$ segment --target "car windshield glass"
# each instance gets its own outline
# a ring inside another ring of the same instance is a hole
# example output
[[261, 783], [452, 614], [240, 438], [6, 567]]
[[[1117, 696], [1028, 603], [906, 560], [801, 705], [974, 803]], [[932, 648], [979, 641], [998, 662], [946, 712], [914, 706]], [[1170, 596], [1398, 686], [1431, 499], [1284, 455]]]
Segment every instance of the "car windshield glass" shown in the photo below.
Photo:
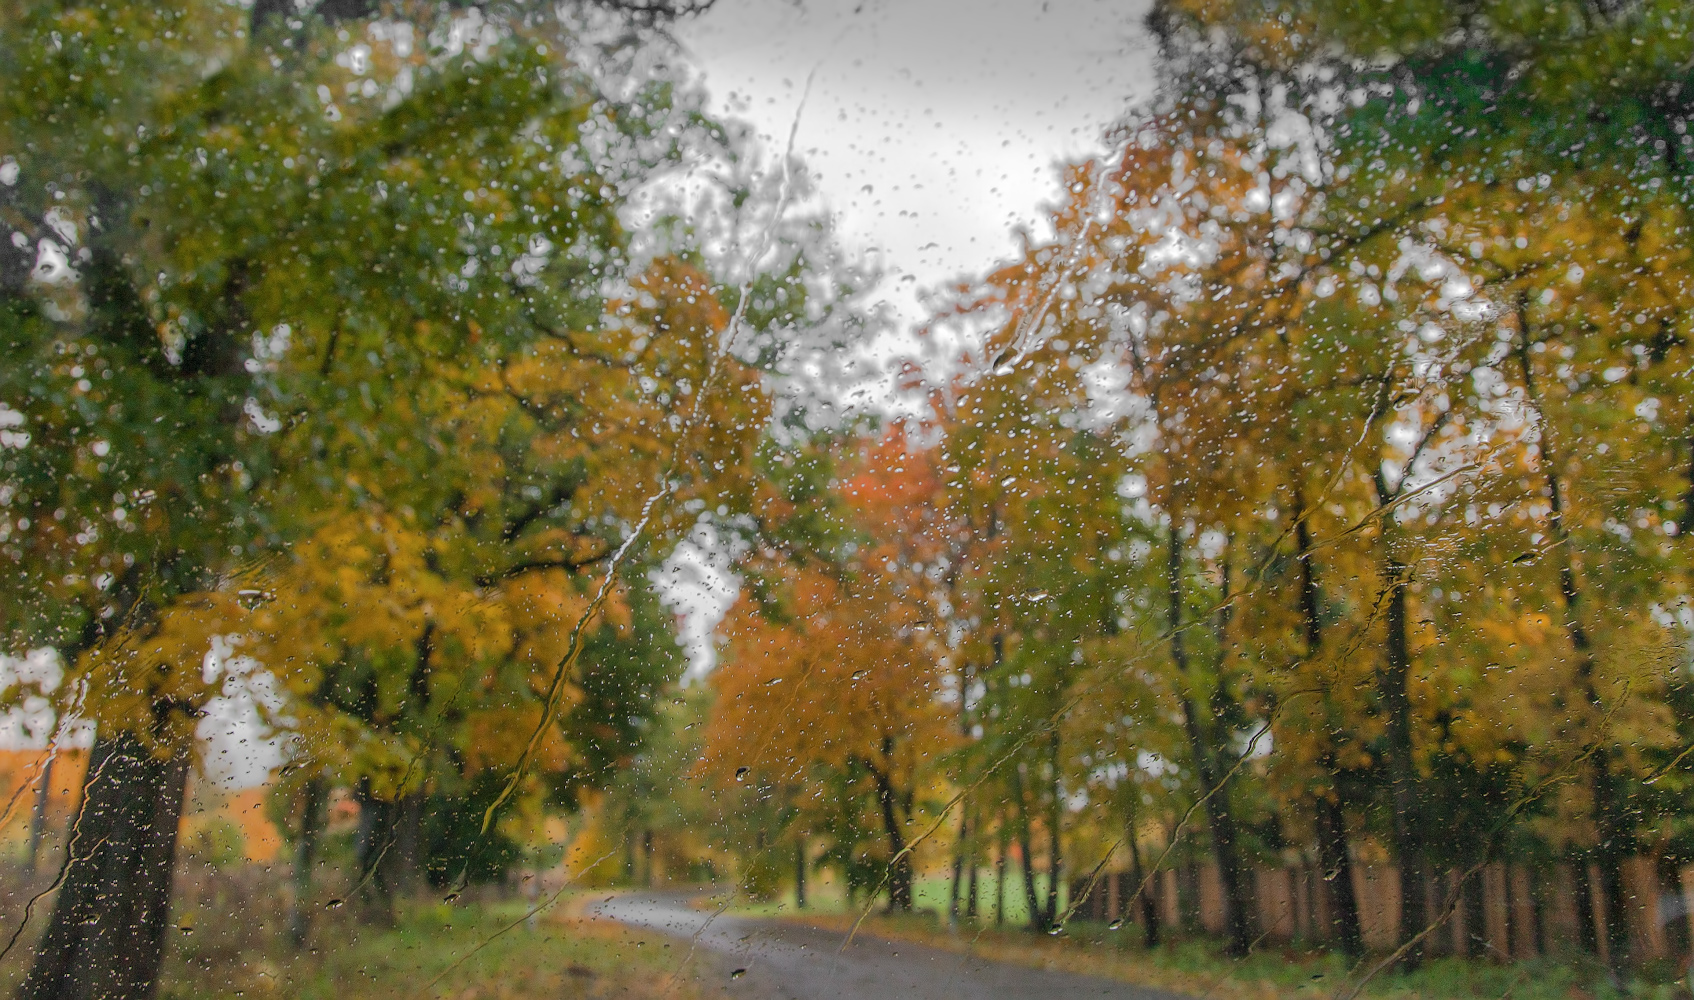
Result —
[[1694, 987], [1694, 6], [1682, 0], [211, 0], [3, 0], [0, 37], [0, 989], [23, 1000], [245, 997], [1123, 997], [1674, 1000]]

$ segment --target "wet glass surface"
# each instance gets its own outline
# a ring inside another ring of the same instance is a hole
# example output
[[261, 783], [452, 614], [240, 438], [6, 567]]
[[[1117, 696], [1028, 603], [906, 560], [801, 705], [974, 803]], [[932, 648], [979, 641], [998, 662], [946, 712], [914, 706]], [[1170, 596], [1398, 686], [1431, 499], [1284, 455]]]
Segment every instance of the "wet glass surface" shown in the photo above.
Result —
[[559, 5], [191, 0], [165, 6], [19, 0], [0, 9], [0, 979], [17, 997], [787, 997], [1688, 997], [1694, 926], [1694, 318], [1693, 9], [1680, 0], [1156, 0], [1140, 3], [567, 0]]

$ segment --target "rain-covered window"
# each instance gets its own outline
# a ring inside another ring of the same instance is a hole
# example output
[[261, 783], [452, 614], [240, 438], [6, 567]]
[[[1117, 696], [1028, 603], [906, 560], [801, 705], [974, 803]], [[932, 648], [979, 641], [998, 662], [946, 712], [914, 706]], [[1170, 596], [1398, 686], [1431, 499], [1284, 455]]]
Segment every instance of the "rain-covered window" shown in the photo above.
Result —
[[1694, 977], [1694, 8], [1684, 0], [173, 0], [15, 0], [0, 6], [0, 989], [23, 1000], [249, 997], [1122, 998], [1688, 1000]]

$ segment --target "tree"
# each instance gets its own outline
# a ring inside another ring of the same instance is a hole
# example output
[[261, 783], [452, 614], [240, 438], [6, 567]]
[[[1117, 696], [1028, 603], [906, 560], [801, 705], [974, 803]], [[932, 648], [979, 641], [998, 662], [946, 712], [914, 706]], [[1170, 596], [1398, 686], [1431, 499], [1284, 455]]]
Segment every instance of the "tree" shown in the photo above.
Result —
[[[1158, 12], [1168, 76], [1162, 96], [1118, 131], [1117, 151], [1101, 164], [1076, 169], [1054, 223], [1059, 235], [992, 282], [1018, 319], [988, 355], [1003, 372], [1054, 350], [1125, 384], [1126, 439], [1133, 454], [1161, 458], [1134, 487], [1168, 508], [1174, 487], [1211, 521], [1222, 551], [1245, 552], [1243, 589], [1232, 592], [1227, 555], [1212, 573], [1211, 621], [1222, 636], [1240, 614], [1253, 615], [1251, 628], [1208, 707], [1220, 721], [1264, 698], [1283, 752], [1274, 768], [1327, 772], [1332, 791], [1348, 784], [1342, 746], [1365, 748], [1373, 783], [1390, 799], [1391, 833], [1411, 904], [1402, 909], [1402, 935], [1415, 962], [1424, 856], [1417, 792], [1431, 767], [1483, 790], [1494, 779], [1490, 766], [1451, 772], [1455, 705], [1438, 691], [1486, 700], [1498, 727], [1466, 750], [1469, 761], [1522, 753], [1534, 726], [1487, 684], [1444, 688], [1425, 679], [1447, 662], [1415, 633], [1436, 622], [1413, 604], [1421, 591], [1437, 600], [1456, 569], [1433, 556], [1460, 552], [1454, 537], [1469, 535], [1499, 560], [1512, 534], [1473, 534], [1479, 512], [1524, 505], [1520, 418], [1462, 386], [1502, 384], [1514, 282], [1531, 282], [1521, 301], [1563, 304], [1547, 279], [1571, 272], [1571, 248], [1581, 247], [1581, 312], [1663, 324], [1658, 342], [1611, 354], [1619, 376], [1677, 348], [1679, 256], [1665, 235], [1682, 229], [1672, 178], [1653, 157], [1638, 158], [1627, 174], [1606, 157], [1573, 170], [1564, 150], [1599, 139], [1591, 126], [1557, 117], [1550, 132], [1537, 116], [1568, 96], [1502, 82], [1503, 66], [1444, 49], [1458, 35], [1427, 36], [1439, 55], [1380, 72], [1331, 65], [1315, 71], [1271, 47], [1284, 28], [1227, 5], [1169, 5]], [[1311, 572], [1313, 526], [1333, 516], [1335, 560], [1378, 581], [1378, 591], [1330, 603], [1355, 636], [1387, 628], [1375, 705], [1348, 705], [1341, 720], [1331, 693], [1319, 727], [1293, 698], [1310, 696], [1322, 672], [1323, 618]], [[1512, 778], [1534, 804], [1536, 780], [1585, 750], [1565, 743]], [[1188, 647], [1202, 632], [1180, 614], [1166, 623], [1173, 663], [1193, 662]], [[1185, 553], [1167, 543], [1168, 607], [1180, 610]], [[1330, 812], [1316, 827], [1331, 865], [1346, 821]], [[1291, 565], [1302, 565], [1296, 600], [1265, 608]], [[1651, 139], [1627, 113], [1601, 146]], [[1587, 222], [1609, 211], [1641, 221], [1615, 238]], [[1420, 549], [1444, 583], [1422, 587], [1409, 577]], [[1348, 536], [1377, 539], [1376, 567], [1360, 562]], [[1291, 661], [1277, 641], [1304, 630], [1308, 656]], [[1646, 702], [1623, 706], [1643, 733], [1659, 710]], [[1615, 523], [1655, 524], [1650, 510], [1614, 513]], [[1439, 149], [1465, 168], [1455, 176], [1428, 161]], [[1191, 758], [1215, 757], [1197, 725]], [[1381, 449], [1355, 464], [1359, 442], [1379, 442]], [[1623, 273], [1656, 275], [1631, 291]], [[1617, 350], [1592, 337], [1596, 359]], [[1177, 540], [1180, 508], [1167, 515]]]
[[[728, 641], [723, 663], [713, 675], [715, 706], [705, 737], [705, 769], [722, 788], [792, 785], [804, 789], [839, 780], [874, 814], [886, 846], [878, 887], [887, 886], [890, 909], [911, 909], [913, 868], [908, 832], [926, 765], [948, 742], [951, 726], [937, 695], [940, 681], [936, 640], [900, 549], [907, 538], [873, 532], [882, 515], [923, 509], [912, 501], [934, 487], [923, 462], [901, 458], [904, 442], [896, 433], [881, 447], [837, 459], [849, 467], [836, 479], [842, 501], [814, 511], [805, 504], [810, 479], [805, 468], [774, 478], [786, 487], [761, 503], [770, 532], [744, 561], [751, 589], [720, 626]], [[828, 817], [818, 817], [812, 827], [840, 825]]]
[[[248, 24], [240, 10], [203, 4], [169, 11], [29, 4], [5, 14], [5, 225], [40, 264], [7, 252], [3, 292], [7, 452], [0, 492], [9, 511], [3, 554], [20, 586], [8, 590], [0, 617], [13, 641], [52, 641], [87, 681], [102, 771], [91, 771], [85, 792], [90, 829], [75, 832], [72, 863], [24, 996], [106, 990], [145, 996], [157, 972], [182, 788], [192, 750], [192, 719], [217, 688], [198, 665], [210, 639], [249, 619], [237, 594], [253, 557], [314, 529], [313, 511], [344, 509], [345, 495], [395, 499], [392, 515], [414, 532], [442, 513], [474, 514], [450, 502], [413, 506], [421, 491], [394, 487], [408, 475], [428, 477], [436, 444], [390, 416], [419, 400], [426, 412], [484, 379], [487, 393], [531, 352], [566, 353], [573, 332], [629, 340], [600, 304], [624, 268], [617, 191], [601, 177], [586, 130], [640, 129], [641, 115], [619, 116], [564, 59], [568, 41], [545, 21], [486, 21], [480, 45], [436, 47], [427, 15], [416, 22]], [[590, 512], [608, 532], [644, 483], [627, 478]], [[697, 280], [658, 269], [654, 282]], [[699, 375], [679, 396], [709, 388]]]
[[[366, 842], [398, 870], [373, 883], [384, 897], [389, 881], [415, 882], [407, 852], [386, 847], [415, 841], [423, 786], [456, 770], [463, 779], [516, 766], [527, 735], [542, 724], [543, 696], [574, 623], [582, 618], [612, 554], [647, 502], [642, 488], [670, 476], [678, 503], [723, 499], [735, 492], [764, 412], [754, 373], [731, 359], [709, 380], [709, 348], [728, 320], [703, 275], [675, 261], [658, 262], [635, 286], [645, 304], [609, 307], [618, 325], [602, 333], [553, 331], [548, 342], [486, 369], [440, 377], [436, 397], [403, 404], [400, 416], [425, 441], [429, 475], [392, 463], [361, 476], [359, 503], [294, 548], [290, 568], [269, 586], [275, 596], [248, 630], [263, 642], [252, 653], [265, 663], [292, 662], [293, 694], [318, 709], [296, 714], [301, 768], [318, 756], [337, 765], [342, 783], [360, 788], [367, 814], [400, 808], [409, 827], [382, 822]], [[651, 548], [621, 567], [608, 612], [589, 629], [585, 667], [570, 676], [566, 710], [538, 763], [574, 791], [602, 784], [640, 741], [639, 730], [675, 664], [647, 576]], [[721, 397], [705, 407], [711, 427], [666, 429], [670, 403], [713, 381]], [[688, 522], [675, 520], [645, 540], [662, 552]]]

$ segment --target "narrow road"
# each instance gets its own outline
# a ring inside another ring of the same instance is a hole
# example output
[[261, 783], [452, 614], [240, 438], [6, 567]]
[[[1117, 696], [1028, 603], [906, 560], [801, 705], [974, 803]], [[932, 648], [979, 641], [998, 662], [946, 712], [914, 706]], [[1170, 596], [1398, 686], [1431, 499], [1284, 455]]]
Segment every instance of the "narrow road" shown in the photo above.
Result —
[[669, 938], [669, 950], [681, 960], [692, 941], [699, 978], [718, 995], [751, 1000], [1026, 1000], [1101, 998], [1108, 1000], [1188, 1000], [1172, 993], [1099, 978], [1033, 968], [912, 944], [890, 942], [861, 935], [843, 952], [843, 934], [782, 921], [711, 915], [690, 905], [685, 896], [651, 893], [613, 897], [588, 907], [589, 916], [621, 922], [641, 937], [645, 931]]

